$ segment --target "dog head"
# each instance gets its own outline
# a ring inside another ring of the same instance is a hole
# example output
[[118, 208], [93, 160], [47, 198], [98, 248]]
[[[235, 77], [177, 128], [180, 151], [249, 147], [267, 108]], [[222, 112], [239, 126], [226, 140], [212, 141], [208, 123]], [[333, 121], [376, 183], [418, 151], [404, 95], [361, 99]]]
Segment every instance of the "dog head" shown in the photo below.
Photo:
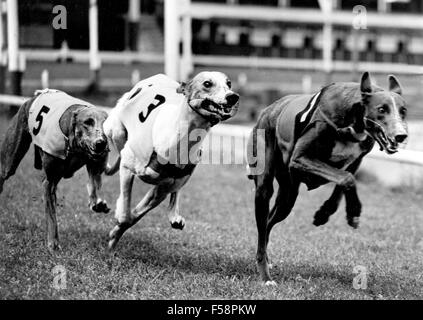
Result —
[[73, 135], [70, 139], [70, 144], [79, 148], [85, 151], [89, 158], [93, 159], [97, 159], [102, 157], [109, 152], [107, 138], [104, 133], [103, 124], [107, 117], [107, 113], [95, 107], [90, 107], [77, 110], [73, 112], [72, 122], [71, 126]]
[[190, 107], [207, 119], [213, 122], [223, 121], [232, 117], [235, 115], [238, 109], [239, 95], [231, 90], [231, 82], [227, 76], [220, 72], [201, 72], [186, 84], [182, 82], [179, 92], [183, 93], [187, 98]]
[[402, 89], [397, 79], [392, 75], [388, 76], [389, 86], [389, 91], [379, 89], [375, 91], [372, 87], [369, 72], [365, 72], [362, 77], [360, 86], [362, 98], [362, 103], [366, 108], [366, 115], [365, 119], [366, 129], [377, 142], [382, 150], [389, 154], [394, 153], [398, 151], [399, 144], [404, 142], [408, 136], [407, 129], [406, 118], [407, 112], [406, 103], [402, 95]]

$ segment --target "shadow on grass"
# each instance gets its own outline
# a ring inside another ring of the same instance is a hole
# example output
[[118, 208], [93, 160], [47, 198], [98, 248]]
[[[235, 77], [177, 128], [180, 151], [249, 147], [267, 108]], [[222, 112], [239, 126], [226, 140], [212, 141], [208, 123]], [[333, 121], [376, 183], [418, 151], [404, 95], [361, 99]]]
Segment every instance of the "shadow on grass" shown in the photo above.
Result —
[[[93, 252], [96, 258], [106, 261], [111, 269], [116, 263], [128, 271], [147, 268], [158, 269], [175, 269], [185, 274], [209, 275], [216, 274], [223, 278], [236, 278], [242, 280], [250, 280], [259, 282], [259, 277], [256, 269], [254, 255], [242, 256], [235, 254], [233, 248], [223, 249], [215, 249], [213, 241], [207, 246], [193, 242], [168, 242], [168, 235], [162, 238], [160, 234], [144, 230], [142, 236], [131, 234], [125, 234], [112, 254], [108, 254], [106, 250], [107, 239], [106, 234], [98, 230], [94, 232], [68, 229], [66, 231], [67, 242], [66, 250], [78, 250], [73, 248], [78, 241], [86, 242], [86, 249]], [[287, 261], [273, 267], [271, 273], [273, 279], [279, 283], [294, 283], [298, 285], [324, 287], [329, 290], [332, 284], [342, 287], [345, 291], [357, 292], [352, 286], [354, 275], [350, 265], [315, 264]], [[398, 274], [389, 273], [379, 274], [372, 273], [369, 277], [369, 287], [365, 292], [367, 296], [377, 298], [381, 296], [393, 298], [403, 294], [407, 287], [414, 287], [418, 284], [404, 279], [400, 279]], [[317, 290], [315, 298], [321, 298], [322, 290]], [[80, 239], [68, 239], [76, 234], [80, 234]], [[406, 294], [419, 298], [412, 290]]]

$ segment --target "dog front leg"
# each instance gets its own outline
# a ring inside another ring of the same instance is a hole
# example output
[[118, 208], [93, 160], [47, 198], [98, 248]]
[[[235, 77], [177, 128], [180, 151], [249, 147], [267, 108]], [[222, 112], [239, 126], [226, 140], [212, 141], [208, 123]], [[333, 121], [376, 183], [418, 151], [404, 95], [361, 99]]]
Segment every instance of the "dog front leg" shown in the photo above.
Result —
[[[354, 175], [350, 172], [331, 167], [331, 166], [319, 160], [314, 159], [310, 159], [306, 157], [302, 157], [298, 158], [295, 158], [291, 161], [290, 168], [295, 170], [300, 173], [305, 174], [312, 174], [324, 178], [329, 182], [333, 182], [343, 189], [346, 198], [347, 206], [347, 221], [350, 226], [354, 228], [358, 228], [359, 217], [361, 210], [361, 204], [358, 198]], [[335, 194], [335, 198], [339, 195]]]
[[293, 158], [290, 163], [290, 170], [295, 169], [296, 173], [306, 174], [304, 175], [311, 174], [323, 178], [329, 182], [332, 182], [340, 186], [344, 189], [347, 190], [355, 187], [355, 179], [352, 173], [342, 170], [333, 167], [327, 164], [320, 160], [316, 159], [311, 159], [305, 156]]
[[[313, 224], [317, 226], [323, 225], [328, 222], [330, 216], [335, 213], [338, 208], [340, 202], [344, 193], [343, 188], [337, 185], [334, 189], [332, 194], [323, 204], [315, 214]], [[361, 203], [359, 199], [355, 188], [350, 192], [346, 192], [346, 202], [347, 220], [349, 225], [357, 229], [359, 223], [358, 218], [361, 213]], [[360, 158], [357, 160], [347, 168], [347, 171], [355, 174], [361, 164], [362, 158]]]
[[171, 224], [172, 228], [176, 229], [183, 230], [183, 229], [185, 225], [185, 220], [179, 213], [179, 192], [178, 191], [171, 193], [171, 195], [169, 205], [169, 211], [170, 209], [169, 216], [169, 220]]
[[44, 194], [45, 209], [46, 217], [47, 245], [48, 248], [51, 252], [60, 248], [59, 243], [57, 222], [56, 215], [56, 190], [58, 181], [52, 179], [46, 178], [43, 182]]
[[[146, 214], [153, 209], [163, 201], [169, 193], [167, 189], [159, 185], [151, 188], [140, 202], [136, 207], [131, 214], [125, 214], [121, 215], [118, 219], [117, 225], [113, 228], [109, 234], [109, 241], [108, 246], [109, 250], [113, 250], [121, 237], [125, 231], [135, 224]], [[120, 208], [118, 206], [117, 210]]]
[[89, 198], [89, 207], [92, 211], [97, 212], [107, 213], [111, 210], [108, 206], [106, 201], [99, 198], [98, 197], [97, 193], [100, 189], [102, 184], [102, 180], [101, 173], [99, 173], [88, 165], [87, 166], [88, 176], [89, 178], [88, 182], [87, 187]]

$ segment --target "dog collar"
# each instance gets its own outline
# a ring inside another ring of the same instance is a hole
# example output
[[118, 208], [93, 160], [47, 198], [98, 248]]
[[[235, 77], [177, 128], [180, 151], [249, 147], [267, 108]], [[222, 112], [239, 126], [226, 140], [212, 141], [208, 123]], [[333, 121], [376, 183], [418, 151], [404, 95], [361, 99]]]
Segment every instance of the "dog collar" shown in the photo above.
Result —
[[365, 131], [361, 133], [357, 133], [353, 126], [352, 125], [347, 127], [339, 128], [323, 111], [320, 107], [317, 108], [325, 122], [329, 124], [338, 134], [339, 135], [353, 141], [354, 142], [364, 142], [369, 134], [366, 129]]

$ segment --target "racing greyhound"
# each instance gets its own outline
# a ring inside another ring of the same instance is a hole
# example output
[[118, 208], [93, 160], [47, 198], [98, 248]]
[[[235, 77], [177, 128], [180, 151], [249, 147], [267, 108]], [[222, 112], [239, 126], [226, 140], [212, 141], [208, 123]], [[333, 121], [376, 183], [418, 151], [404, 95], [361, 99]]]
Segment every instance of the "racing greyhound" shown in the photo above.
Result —
[[[361, 204], [357, 194], [354, 175], [364, 156], [371, 151], [376, 141], [382, 150], [389, 154], [395, 153], [400, 143], [404, 142], [407, 137], [406, 114], [406, 105], [399, 82], [393, 75], [389, 76], [389, 92], [371, 84], [369, 73], [362, 74], [361, 83], [335, 83], [325, 87], [315, 95], [292, 95], [282, 98], [263, 110], [253, 130], [248, 143], [249, 154], [257, 150], [258, 144], [265, 145], [265, 167], [263, 172], [254, 172], [255, 163], [249, 158], [249, 178], [254, 179], [256, 187], [255, 196], [255, 213], [258, 232], [258, 244], [256, 260], [261, 279], [268, 285], [274, 285], [269, 273], [267, 247], [272, 227], [283, 220], [289, 215], [296, 200], [300, 183], [305, 183], [310, 191], [330, 181], [336, 184], [333, 193], [315, 214], [313, 223], [317, 226], [325, 224], [337, 209], [343, 194], [346, 201], [347, 223], [354, 228], [358, 228]], [[274, 206], [269, 214], [269, 202], [273, 192], [273, 181], [276, 177], [279, 187]]]
[[59, 249], [58, 231], [56, 217], [56, 189], [59, 182], [62, 178], [71, 178], [75, 172], [85, 165], [89, 176], [88, 186], [89, 206], [92, 211], [108, 213], [109, 209], [105, 201], [98, 198], [97, 193], [101, 186], [101, 175], [106, 167], [108, 152], [108, 145], [102, 126], [107, 116], [107, 113], [82, 100], [77, 99], [57, 90], [47, 90], [36, 91], [35, 96], [24, 103], [12, 120], [1, 147], [0, 156], [1, 173], [0, 178], [0, 193], [2, 192], [4, 182], [15, 173], [17, 168], [33, 141], [35, 150], [34, 167], [39, 170], [43, 170], [43, 181], [47, 236], [47, 245], [49, 250]]
[[[185, 222], [179, 214], [179, 191], [188, 180], [198, 162], [201, 143], [210, 128], [219, 122], [233, 117], [238, 109], [239, 95], [231, 90], [231, 83], [227, 76], [219, 72], [201, 72], [187, 83], [181, 84], [161, 74], [142, 80], [120, 99], [104, 124], [104, 129], [110, 144], [120, 152], [120, 156], [113, 166], [109, 166], [105, 173], [111, 175], [120, 168], [120, 194], [117, 200], [115, 216], [117, 223], [109, 235], [109, 249], [113, 249], [125, 231], [141, 219], [144, 215], [162, 202], [171, 193], [169, 218], [173, 228], [183, 229]], [[130, 207], [131, 193], [134, 176], [139, 177], [142, 181], [154, 185], [132, 212]]]

